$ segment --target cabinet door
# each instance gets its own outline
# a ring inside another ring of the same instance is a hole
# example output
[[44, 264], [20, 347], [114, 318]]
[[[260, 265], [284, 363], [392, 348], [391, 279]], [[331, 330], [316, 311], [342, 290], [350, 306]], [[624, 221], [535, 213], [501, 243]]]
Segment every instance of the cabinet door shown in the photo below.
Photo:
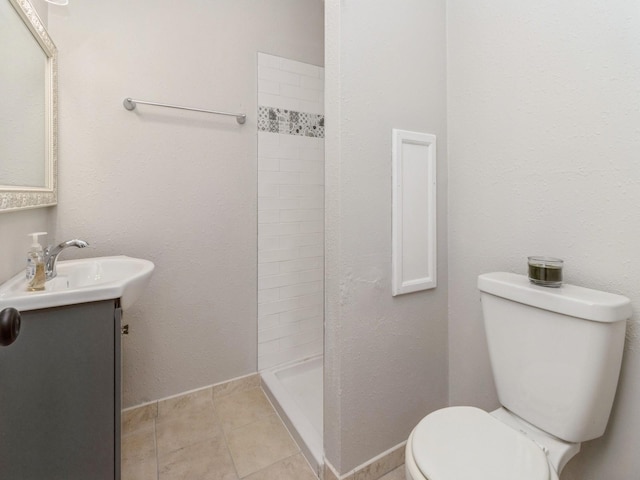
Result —
[[116, 399], [115, 342], [120, 340], [114, 324], [114, 300], [23, 313], [20, 334], [14, 344], [0, 348], [0, 479], [8, 480], [114, 480], [115, 476], [116, 442]]

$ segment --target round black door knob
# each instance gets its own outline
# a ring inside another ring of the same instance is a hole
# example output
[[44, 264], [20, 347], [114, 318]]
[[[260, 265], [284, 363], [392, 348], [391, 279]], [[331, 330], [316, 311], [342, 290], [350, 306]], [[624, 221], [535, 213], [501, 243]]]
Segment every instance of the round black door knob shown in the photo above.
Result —
[[14, 308], [4, 308], [0, 313], [0, 346], [7, 346], [12, 344], [18, 337], [20, 331], [21, 317], [20, 312]]

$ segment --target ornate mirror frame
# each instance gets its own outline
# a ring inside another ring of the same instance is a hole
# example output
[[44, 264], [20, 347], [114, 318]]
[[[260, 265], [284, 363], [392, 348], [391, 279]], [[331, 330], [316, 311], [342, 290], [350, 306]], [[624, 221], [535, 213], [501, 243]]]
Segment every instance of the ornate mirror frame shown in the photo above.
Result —
[[45, 120], [46, 125], [45, 130], [46, 152], [44, 161], [46, 162], [45, 173], [46, 180], [44, 187], [11, 186], [0, 185], [0, 212], [51, 206], [57, 204], [58, 117], [57, 78], [57, 48], [51, 39], [35, 9], [28, 0], [0, 0], [9, 2], [20, 16], [47, 57], [45, 77]]

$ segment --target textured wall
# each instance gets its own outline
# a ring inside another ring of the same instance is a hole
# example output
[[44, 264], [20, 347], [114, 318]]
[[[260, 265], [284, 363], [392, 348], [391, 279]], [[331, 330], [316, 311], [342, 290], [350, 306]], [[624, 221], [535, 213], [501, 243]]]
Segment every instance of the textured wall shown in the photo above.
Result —
[[[256, 274], [257, 229], [256, 82], [258, 50], [320, 65], [323, 58], [323, 8], [321, 0], [281, 0], [258, 2], [250, 0], [197, 0], [185, 3], [170, 0], [116, 1], [103, 2], [71, 1], [68, 7], [49, 11], [50, 30], [60, 50], [60, 204], [58, 208], [58, 237], [83, 237], [93, 245], [89, 252], [69, 252], [67, 256], [124, 254], [150, 259], [157, 267], [148, 289], [137, 305], [124, 314], [132, 332], [124, 341], [124, 405], [129, 406], [257, 371]], [[134, 113], [123, 109], [122, 99], [129, 96], [154, 101], [248, 113], [247, 123], [241, 127], [231, 118], [141, 106]]]
[[[404, 0], [396, 2], [340, 1], [326, 1], [326, 205], [325, 445], [327, 458], [342, 474], [406, 440], [411, 430], [424, 415], [447, 404], [447, 222], [447, 176], [445, 78], [445, 1]], [[433, 290], [391, 297], [391, 132], [393, 127], [436, 134], [438, 138], [438, 287]]]
[[[640, 189], [640, 110], [640, 10], [636, 1], [515, 2], [507, 0], [448, 0], [448, 41], [449, 217], [450, 399], [452, 404], [470, 404], [490, 409], [498, 406], [486, 351], [476, 279], [479, 273], [502, 270], [526, 273], [526, 255], [550, 255], [564, 258], [566, 282], [626, 295], [632, 299], [635, 312], [640, 306], [640, 258], [638, 254]], [[626, 480], [637, 477], [640, 465], [636, 447], [640, 442], [640, 344], [638, 340], [638, 318], [636, 312], [629, 325], [627, 347], [614, 411], [605, 437], [583, 445], [582, 451], [566, 468], [562, 480]]]
[[40, 240], [43, 245], [55, 237], [53, 229], [54, 207], [4, 213], [0, 213], [0, 284], [26, 268], [26, 253], [32, 243], [27, 234], [32, 232], [46, 231], [50, 234]]

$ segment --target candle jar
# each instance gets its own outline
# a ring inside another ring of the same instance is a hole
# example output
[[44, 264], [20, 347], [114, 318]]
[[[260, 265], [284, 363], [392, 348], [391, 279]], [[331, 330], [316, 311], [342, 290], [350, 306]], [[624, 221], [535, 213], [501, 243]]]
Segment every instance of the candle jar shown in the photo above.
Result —
[[530, 256], [528, 259], [528, 276], [530, 281], [535, 284], [547, 287], [560, 287], [562, 283], [562, 276], [563, 260], [557, 258], [540, 256]]

